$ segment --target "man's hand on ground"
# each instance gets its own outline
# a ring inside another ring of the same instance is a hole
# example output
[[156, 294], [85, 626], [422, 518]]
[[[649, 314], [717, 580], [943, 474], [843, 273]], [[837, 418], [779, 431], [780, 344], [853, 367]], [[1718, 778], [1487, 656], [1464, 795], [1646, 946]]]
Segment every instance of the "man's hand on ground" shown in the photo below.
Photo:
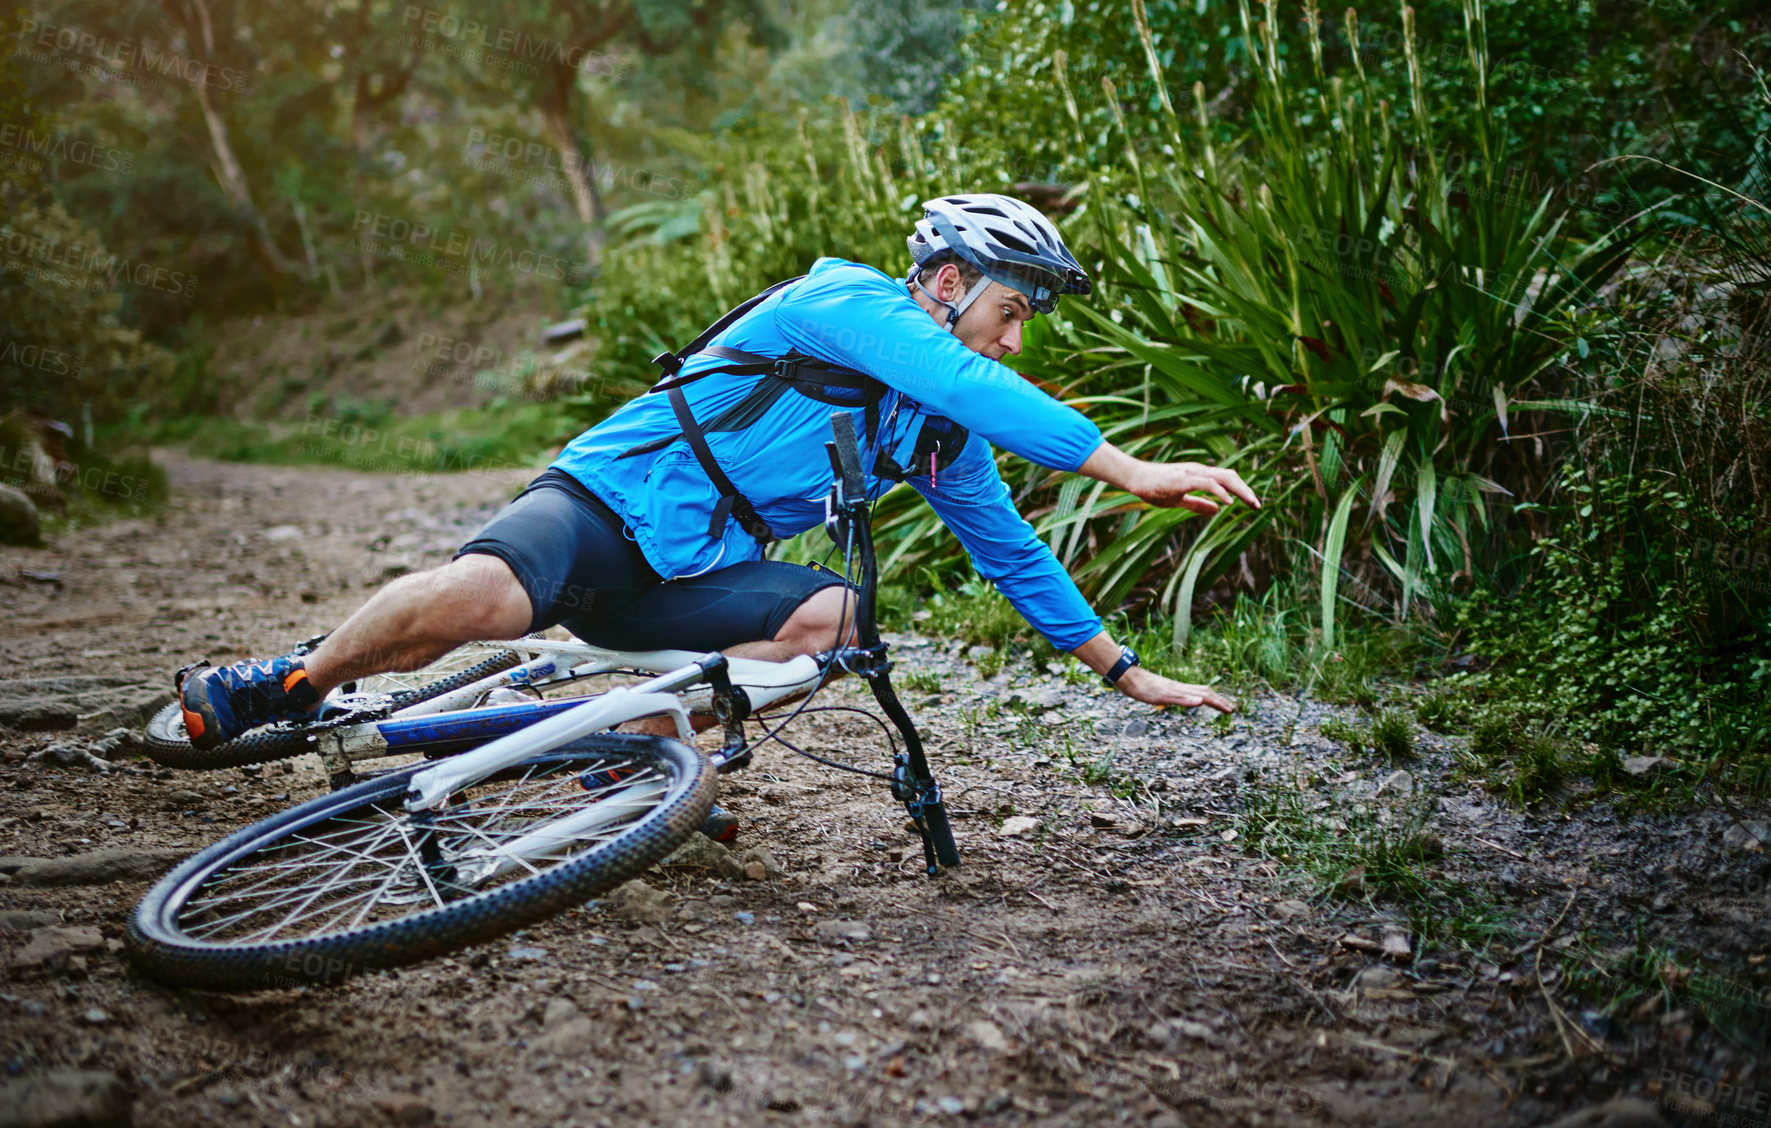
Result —
[[1191, 707], [1207, 705], [1224, 713], [1232, 713], [1235, 709], [1234, 702], [1208, 687], [1178, 682], [1141, 667], [1132, 667], [1122, 675], [1116, 686], [1120, 691], [1137, 700], [1153, 705]]
[[[1206, 515], [1215, 514], [1220, 507], [1218, 501], [1228, 504], [1233, 497], [1259, 509], [1259, 499], [1234, 470], [1187, 462], [1165, 464], [1144, 462], [1126, 485], [1129, 490], [1151, 504], [1166, 507], [1180, 507]], [[1210, 493], [1219, 500], [1193, 495], [1198, 492]]]

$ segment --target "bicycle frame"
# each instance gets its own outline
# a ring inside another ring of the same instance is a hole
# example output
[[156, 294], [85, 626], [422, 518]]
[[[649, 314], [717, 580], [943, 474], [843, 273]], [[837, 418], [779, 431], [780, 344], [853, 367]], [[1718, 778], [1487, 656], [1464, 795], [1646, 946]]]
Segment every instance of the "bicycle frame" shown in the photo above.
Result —
[[[540, 655], [529, 662], [372, 724], [343, 727], [318, 734], [329, 764], [398, 750], [386, 738], [398, 731], [422, 731], [430, 738], [471, 740], [476, 729], [486, 735], [521, 711], [524, 727], [416, 772], [409, 781], [404, 807], [415, 814], [440, 808], [453, 794], [482, 779], [570, 741], [644, 717], [669, 715], [685, 743], [693, 738], [686, 698], [702, 694], [725, 726], [726, 742], [710, 760], [722, 773], [743, 765], [751, 758], [742, 723], [753, 710], [817, 688], [836, 666], [866, 679], [877, 702], [904, 740], [904, 750], [895, 757], [890, 790], [904, 804], [922, 838], [928, 874], [959, 864], [940, 789], [929, 768], [918, 732], [890, 685], [887, 646], [879, 636], [876, 617], [877, 561], [871, 534], [868, 500], [851, 416], [832, 413], [833, 442], [826, 444], [835, 479], [827, 503], [826, 530], [851, 561], [859, 561], [860, 585], [853, 606], [853, 644], [780, 663], [670, 650], [629, 654], [578, 644], [525, 639], [516, 644]], [[638, 668], [658, 675], [636, 685], [615, 687], [595, 697], [493, 708], [455, 710], [499, 685], [533, 685], [575, 660], [572, 676]], [[558, 848], [562, 833], [558, 829], [505, 845], [490, 864], [500, 867], [545, 857]]]
[[[513, 724], [551, 716], [586, 705], [585, 698], [568, 698], [500, 707], [475, 707], [475, 703], [495, 688], [544, 685], [564, 668], [569, 679], [630, 670], [666, 675], [693, 665], [705, 656], [678, 650], [635, 652], [612, 651], [576, 641], [524, 639], [509, 643], [511, 649], [535, 655], [526, 662], [436, 698], [409, 706], [379, 719], [316, 733], [316, 747], [331, 774], [346, 772], [354, 761], [400, 754], [403, 745], [454, 743], [472, 746], [509, 732]], [[785, 663], [729, 658], [731, 676], [758, 708], [809, 690], [818, 683], [821, 668], [796, 660]], [[690, 711], [712, 711], [712, 685], [697, 684], [680, 693]], [[348, 709], [349, 696], [338, 698], [339, 707]], [[609, 727], [635, 717], [624, 717], [603, 727]]]
[[[820, 671], [818, 660], [802, 655], [782, 664], [729, 658], [715, 652], [692, 661], [687, 665], [635, 686], [616, 687], [593, 699], [563, 702], [564, 710], [472, 751], [446, 759], [412, 777], [406, 799], [407, 811], [438, 808], [452, 793], [484, 777], [577, 738], [643, 717], [665, 715], [674, 716], [679, 735], [685, 742], [693, 738], [688, 709], [677, 694], [697, 684], [709, 682], [712, 671], [728, 669], [746, 684], [761, 684], [775, 670], [782, 675], [753, 705], [771, 703], [817, 681]], [[716, 766], [723, 767], [726, 762], [716, 758]]]

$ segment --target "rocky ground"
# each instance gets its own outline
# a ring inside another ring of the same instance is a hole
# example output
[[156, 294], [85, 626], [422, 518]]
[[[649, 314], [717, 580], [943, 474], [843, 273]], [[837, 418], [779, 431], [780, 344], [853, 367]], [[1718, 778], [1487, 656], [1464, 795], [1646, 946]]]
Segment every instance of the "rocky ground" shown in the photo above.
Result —
[[[138, 760], [133, 734], [184, 661], [268, 654], [333, 625], [383, 579], [438, 562], [521, 484], [523, 474], [422, 478], [202, 463], [166, 456], [178, 495], [160, 519], [120, 522], [53, 538], [50, 548], [0, 551], [0, 954], [0, 1122], [319, 1125], [866, 1124], [1764, 1124], [1771, 1115], [1771, 874], [1762, 801], [1741, 795], [1666, 809], [1624, 798], [1581, 801], [1580, 785], [1529, 812], [1506, 806], [1459, 770], [1458, 742], [1416, 730], [1417, 757], [1391, 764], [1322, 737], [1322, 722], [1345, 711], [1270, 695], [1249, 697], [1231, 725], [1138, 707], [1075, 675], [1016, 660], [984, 679], [994, 658], [915, 636], [896, 639], [902, 685], [943, 777], [965, 865], [931, 881], [901, 814], [872, 783], [770, 748], [721, 787], [752, 868], [710, 846], [610, 898], [475, 951], [334, 987], [224, 996], [172, 989], [139, 977], [119, 950], [125, 919], [154, 875], [191, 850], [326, 786], [315, 761], [193, 775]], [[870, 721], [828, 712], [795, 723], [807, 748], [864, 762], [878, 753]], [[832, 701], [866, 703], [847, 686]]]

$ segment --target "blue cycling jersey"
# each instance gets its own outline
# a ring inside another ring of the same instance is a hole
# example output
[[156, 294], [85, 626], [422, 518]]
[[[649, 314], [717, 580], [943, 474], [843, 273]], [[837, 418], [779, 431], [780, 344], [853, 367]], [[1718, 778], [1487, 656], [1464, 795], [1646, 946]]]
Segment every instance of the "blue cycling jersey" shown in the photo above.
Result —
[[[768, 297], [710, 343], [774, 357], [791, 350], [870, 375], [890, 389], [877, 406], [878, 432], [868, 435], [860, 408], [854, 410], [864, 466], [873, 468], [881, 451], [908, 467], [922, 428], [964, 427], [971, 433], [953, 460], [907, 479], [958, 537], [982, 576], [994, 580], [1020, 613], [1058, 649], [1072, 650], [1099, 632], [1102, 624], [1033, 528], [1017, 512], [995, 466], [991, 443], [1043, 465], [1074, 472], [1103, 441], [1097, 428], [1078, 412], [1052, 399], [1012, 370], [965, 347], [916, 304], [899, 282], [871, 267], [825, 257], [802, 280]], [[683, 578], [761, 556], [760, 546], [733, 520], [717, 540], [706, 533], [719, 493], [685, 441], [652, 452], [622, 459], [623, 452], [681, 431], [667, 396], [640, 395], [570, 443], [553, 464], [582, 482], [622, 516], [651, 566], [666, 578]], [[716, 462], [776, 535], [785, 538], [821, 525], [832, 476], [823, 444], [829, 439], [830, 405], [789, 393], [743, 430], [706, 432]], [[715, 374], [683, 386], [696, 419], [709, 421], [744, 398], [761, 377]], [[683, 364], [682, 375], [730, 363], [699, 352]], [[868, 472], [870, 497], [895, 484]]]

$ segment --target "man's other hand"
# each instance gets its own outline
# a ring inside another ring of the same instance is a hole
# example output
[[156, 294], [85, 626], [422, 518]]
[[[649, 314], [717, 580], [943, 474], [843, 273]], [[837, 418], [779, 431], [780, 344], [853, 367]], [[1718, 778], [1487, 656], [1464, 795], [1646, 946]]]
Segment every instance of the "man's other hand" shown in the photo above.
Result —
[[1141, 667], [1131, 667], [1122, 675], [1116, 685], [1117, 689], [1135, 699], [1152, 705], [1191, 707], [1206, 705], [1226, 714], [1235, 712], [1234, 702], [1208, 687], [1178, 682]]

